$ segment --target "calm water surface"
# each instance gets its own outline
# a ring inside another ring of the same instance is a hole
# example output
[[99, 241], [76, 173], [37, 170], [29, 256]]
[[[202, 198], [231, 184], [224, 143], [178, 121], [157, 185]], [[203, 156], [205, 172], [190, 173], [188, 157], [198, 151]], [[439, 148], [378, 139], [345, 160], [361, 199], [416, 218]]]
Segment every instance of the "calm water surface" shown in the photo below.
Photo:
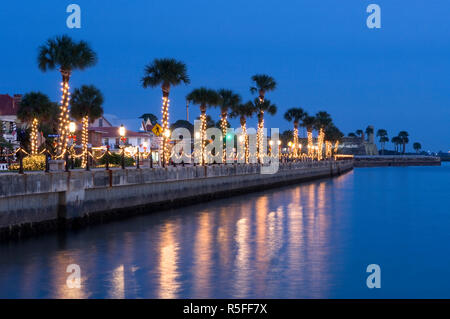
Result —
[[[142, 298], [262, 298], [266, 297], [283, 298], [450, 298], [450, 164], [437, 167], [361, 168], [340, 177], [226, 199], [101, 225], [63, 235], [53, 234], [9, 244], [0, 244], [0, 297], [21, 298]], [[370, 290], [366, 286], [366, 266], [373, 263], [381, 265], [381, 289]], [[81, 289], [69, 289], [66, 285], [68, 264], [77, 264], [81, 267], [82, 283]]]

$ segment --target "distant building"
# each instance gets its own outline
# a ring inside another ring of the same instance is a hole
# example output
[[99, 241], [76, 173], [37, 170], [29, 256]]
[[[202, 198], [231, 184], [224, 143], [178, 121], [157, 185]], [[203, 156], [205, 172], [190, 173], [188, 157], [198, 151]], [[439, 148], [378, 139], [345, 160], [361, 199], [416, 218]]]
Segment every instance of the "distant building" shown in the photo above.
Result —
[[[89, 140], [92, 147], [97, 147], [108, 146], [112, 150], [118, 150], [120, 145], [122, 144], [119, 133], [119, 127], [114, 125], [103, 116], [95, 121], [89, 126]], [[140, 151], [159, 150], [160, 139], [151, 132], [151, 121], [150, 125], [146, 125], [145, 128], [150, 130], [143, 130], [138, 132], [127, 129], [125, 139], [126, 139], [125, 144], [129, 146], [139, 147]], [[142, 129], [146, 123], [142, 122], [143, 126]]]
[[20, 144], [17, 140], [18, 129], [21, 125], [21, 124], [17, 117], [17, 112], [19, 108], [22, 99], [22, 95], [16, 94], [12, 97], [7, 94], [0, 94], [0, 124], [2, 128], [3, 133], [3, 137], [15, 147], [16, 147]]

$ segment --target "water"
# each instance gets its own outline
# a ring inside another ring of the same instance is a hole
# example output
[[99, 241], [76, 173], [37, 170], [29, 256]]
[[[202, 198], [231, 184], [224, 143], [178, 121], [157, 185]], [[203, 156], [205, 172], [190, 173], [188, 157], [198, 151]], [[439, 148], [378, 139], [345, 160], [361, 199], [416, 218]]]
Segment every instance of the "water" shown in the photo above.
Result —
[[[15, 243], [0, 244], [0, 297], [21, 298], [240, 298], [450, 298], [450, 198], [449, 193], [450, 165], [444, 163], [442, 167], [413, 167], [359, 168], [340, 177], [226, 199], [106, 224], [63, 235], [52, 234]], [[381, 289], [368, 289], [366, 285], [366, 267], [370, 264], [379, 264], [381, 268]], [[66, 269], [69, 264], [77, 264], [81, 267], [82, 284], [80, 289], [68, 289], [66, 283], [68, 275]]]

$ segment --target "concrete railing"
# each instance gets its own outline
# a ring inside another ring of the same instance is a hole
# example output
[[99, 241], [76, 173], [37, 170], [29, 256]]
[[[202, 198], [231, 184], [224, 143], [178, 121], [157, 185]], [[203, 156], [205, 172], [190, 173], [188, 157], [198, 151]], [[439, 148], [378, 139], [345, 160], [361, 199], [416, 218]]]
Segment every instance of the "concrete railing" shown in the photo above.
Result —
[[58, 223], [72, 221], [88, 221], [96, 216], [123, 215], [132, 214], [153, 207], [163, 208], [191, 201], [195, 202], [209, 198], [229, 196], [247, 191], [264, 189], [272, 186], [289, 184], [310, 179], [337, 175], [353, 168], [353, 161], [343, 161], [303, 162], [281, 164], [276, 174], [260, 174], [261, 168], [258, 164], [195, 166], [158, 168], [101, 170], [19, 174], [9, 173], [0, 174], [0, 232], [6, 237], [39, 230], [43, 228], [55, 228]]

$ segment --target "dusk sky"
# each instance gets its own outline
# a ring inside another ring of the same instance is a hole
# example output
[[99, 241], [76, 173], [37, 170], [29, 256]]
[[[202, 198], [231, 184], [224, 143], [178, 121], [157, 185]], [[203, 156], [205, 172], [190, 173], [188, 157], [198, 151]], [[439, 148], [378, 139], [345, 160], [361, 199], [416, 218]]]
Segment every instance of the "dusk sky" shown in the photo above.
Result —
[[[373, 124], [375, 129], [386, 128], [390, 138], [402, 130], [410, 132], [410, 143], [406, 149], [412, 152], [412, 142], [420, 142], [424, 150], [450, 151], [450, 40], [450, 1], [349, 0], [345, 1], [192, 0], [188, 1], [70, 1], [3, 1], [0, 5], [0, 94], [9, 94], [42, 91], [56, 101], [60, 98], [59, 83], [61, 79], [58, 71], [42, 72], [36, 66], [38, 47], [53, 36], [67, 34], [78, 40], [87, 40], [98, 55], [98, 64], [90, 69], [73, 72], [71, 88], [94, 83], [105, 95], [105, 113], [115, 115], [130, 126], [143, 113], [149, 112], [160, 116], [161, 89], [143, 89], [140, 83], [144, 66], [155, 58], [172, 57], [186, 62], [191, 80], [190, 86], [181, 85], [171, 90], [170, 122], [185, 118], [185, 96], [191, 90], [200, 86], [234, 89], [246, 100], [250, 99], [251, 75], [266, 72], [278, 81], [278, 89], [265, 96], [278, 106], [277, 116], [266, 118], [266, 126], [290, 130], [292, 125], [283, 119], [284, 112], [290, 107], [301, 107], [313, 114], [321, 110], [329, 111], [337, 126], [346, 134]], [[80, 5], [82, 12], [82, 29], [68, 29], [66, 25], [66, 6], [72, 3]], [[366, 8], [371, 2], [381, 6], [381, 29], [368, 29], [366, 25]], [[197, 118], [200, 109], [191, 105], [190, 118]], [[207, 110], [217, 121], [219, 110]]]

